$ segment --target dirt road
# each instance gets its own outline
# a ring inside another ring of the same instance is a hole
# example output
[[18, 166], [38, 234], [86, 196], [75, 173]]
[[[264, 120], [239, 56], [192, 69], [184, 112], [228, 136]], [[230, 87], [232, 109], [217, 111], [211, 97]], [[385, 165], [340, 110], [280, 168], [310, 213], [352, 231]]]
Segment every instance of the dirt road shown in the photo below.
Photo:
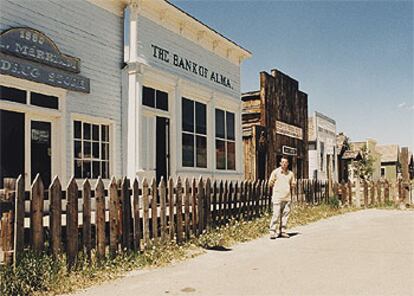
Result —
[[205, 255], [165, 268], [130, 273], [127, 277], [88, 290], [75, 295], [143, 295], [147, 296], [158, 295], [414, 295], [414, 211], [365, 210], [332, 218], [290, 230], [295, 235], [288, 239], [270, 240], [266, 237], [250, 242], [237, 245], [230, 252], [209, 251]]

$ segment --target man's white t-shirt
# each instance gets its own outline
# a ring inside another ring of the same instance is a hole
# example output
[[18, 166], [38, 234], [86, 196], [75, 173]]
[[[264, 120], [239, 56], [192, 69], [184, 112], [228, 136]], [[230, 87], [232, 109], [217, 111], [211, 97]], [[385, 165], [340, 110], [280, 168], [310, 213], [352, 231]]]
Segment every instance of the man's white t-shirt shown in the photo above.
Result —
[[273, 170], [269, 179], [269, 185], [272, 186], [273, 184], [272, 195], [272, 202], [283, 201], [291, 201], [291, 185], [294, 180], [294, 175], [292, 171], [288, 170], [284, 173], [281, 167]]

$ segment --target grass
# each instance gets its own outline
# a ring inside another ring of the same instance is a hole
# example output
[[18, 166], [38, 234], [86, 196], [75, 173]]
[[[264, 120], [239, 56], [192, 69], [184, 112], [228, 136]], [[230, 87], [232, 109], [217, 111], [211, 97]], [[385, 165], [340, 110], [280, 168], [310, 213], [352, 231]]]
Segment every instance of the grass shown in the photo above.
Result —
[[[231, 220], [228, 224], [204, 233], [199, 238], [194, 238], [183, 245], [178, 245], [173, 242], [163, 243], [155, 243], [143, 253], [129, 253], [121, 254], [113, 259], [109, 259], [99, 262], [94, 261], [90, 263], [80, 254], [77, 265], [71, 273], [66, 270], [64, 257], [55, 260], [43, 253], [39, 254], [29, 251], [25, 252], [18, 266], [14, 270], [10, 267], [0, 266], [0, 295], [54, 295], [70, 292], [120, 277], [131, 270], [164, 266], [179, 261], [194, 257], [204, 253], [206, 248], [224, 247], [228, 248], [235, 244], [252, 240], [267, 234], [271, 215], [267, 213], [260, 218], [249, 221], [241, 221]], [[289, 219], [289, 228], [310, 223], [333, 216], [357, 210], [352, 207], [336, 207], [336, 200], [328, 205], [312, 206], [294, 206]]]

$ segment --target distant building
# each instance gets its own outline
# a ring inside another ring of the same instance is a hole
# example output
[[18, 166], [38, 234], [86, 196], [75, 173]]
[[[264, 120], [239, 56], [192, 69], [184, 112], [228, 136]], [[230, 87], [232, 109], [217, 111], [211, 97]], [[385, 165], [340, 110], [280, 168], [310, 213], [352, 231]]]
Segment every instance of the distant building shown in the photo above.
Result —
[[298, 178], [308, 178], [308, 104], [307, 94], [299, 90], [298, 81], [275, 69], [271, 71], [271, 75], [265, 72], [260, 72], [260, 90], [242, 94], [242, 120], [245, 168], [245, 178], [250, 179], [264, 179], [269, 177], [272, 170], [278, 166], [282, 156], [289, 157], [290, 167]]
[[309, 162], [309, 178], [324, 180], [331, 179], [334, 181], [338, 180], [336, 139], [336, 121], [319, 112], [315, 112], [313, 116], [308, 119]]
[[349, 176], [348, 167], [349, 163], [348, 165], [349, 160], [346, 158], [344, 158], [345, 153], [349, 150], [349, 138], [342, 132], [338, 134], [337, 133], [336, 140], [337, 162], [337, 169], [338, 181], [340, 182], [344, 181], [348, 181], [348, 174]]
[[381, 163], [380, 172], [381, 178], [383, 178], [393, 182], [397, 179], [397, 175], [400, 170], [401, 164], [400, 166], [399, 157], [400, 149], [398, 145], [377, 145], [376, 148], [376, 152], [380, 154]]
[[[350, 142], [350, 150], [353, 152], [361, 152], [364, 146], [365, 148], [366, 146], [369, 156], [370, 154], [373, 158], [373, 171], [370, 179], [375, 181], [380, 179], [381, 177], [381, 154], [378, 153], [376, 149], [377, 143], [377, 141], [369, 138], [366, 141]], [[352, 174], [351, 173], [350, 177], [351, 181], [353, 178]]]

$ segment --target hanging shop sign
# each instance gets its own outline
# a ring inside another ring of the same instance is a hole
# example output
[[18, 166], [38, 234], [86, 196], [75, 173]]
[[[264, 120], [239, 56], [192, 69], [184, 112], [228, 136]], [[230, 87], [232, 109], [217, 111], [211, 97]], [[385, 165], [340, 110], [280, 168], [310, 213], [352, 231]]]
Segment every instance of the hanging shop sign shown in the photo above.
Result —
[[284, 122], [278, 121], [276, 121], [276, 133], [301, 140], [303, 140], [303, 132], [301, 128], [288, 124]]
[[41, 32], [31, 28], [13, 28], [0, 33], [0, 73], [62, 88], [77, 91], [88, 93], [90, 92], [90, 80], [78, 74], [80, 71], [80, 59], [63, 54], [51, 39]]
[[168, 50], [153, 44], [151, 44], [152, 50], [152, 56], [155, 58], [180, 69], [188, 72], [221, 85], [230, 89], [233, 89], [233, 85], [230, 79], [224, 75], [213, 70], [209, 69], [204, 65], [202, 65], [195, 61], [179, 55]]
[[286, 155], [290, 155], [295, 156], [297, 155], [297, 149], [292, 147], [286, 146], [282, 146], [282, 153]]

